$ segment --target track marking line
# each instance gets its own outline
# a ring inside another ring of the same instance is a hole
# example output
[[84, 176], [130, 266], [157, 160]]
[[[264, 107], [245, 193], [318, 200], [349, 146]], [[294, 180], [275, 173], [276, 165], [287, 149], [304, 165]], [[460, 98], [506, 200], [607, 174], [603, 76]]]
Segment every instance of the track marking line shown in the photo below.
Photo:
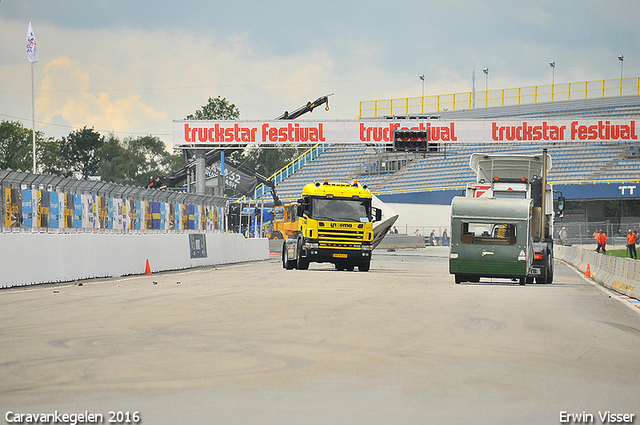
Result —
[[636, 313], [640, 314], [640, 300], [626, 296], [627, 295], [622, 295], [607, 288], [595, 281], [591, 279], [585, 278], [582, 272], [574, 266], [562, 260], [558, 260], [570, 268], [584, 280], [588, 282], [592, 285], [596, 287], [612, 298], [615, 299]]

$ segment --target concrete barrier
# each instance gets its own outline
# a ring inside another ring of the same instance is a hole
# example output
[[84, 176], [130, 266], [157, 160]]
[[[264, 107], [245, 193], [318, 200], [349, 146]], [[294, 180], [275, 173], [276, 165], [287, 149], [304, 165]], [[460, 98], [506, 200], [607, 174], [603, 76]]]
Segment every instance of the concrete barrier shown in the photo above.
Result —
[[20, 286], [33, 284], [71, 281], [81, 279], [104, 277], [116, 277], [134, 274], [144, 274], [147, 259], [152, 272], [183, 269], [200, 266], [206, 266], [269, 259], [268, 239], [247, 239], [239, 234], [205, 234], [206, 246], [206, 258], [191, 258], [189, 234], [100, 234], [78, 233], [72, 234], [0, 233], [0, 287]]
[[386, 235], [377, 248], [377, 249], [394, 248], [425, 248], [424, 236], [407, 235], [391, 234], [391, 233]]
[[579, 247], [571, 246], [555, 246], [554, 249], [555, 258], [560, 259], [574, 266], [585, 274], [588, 266], [593, 279], [604, 286], [615, 291], [640, 300], [640, 261], [624, 258], [605, 255]]

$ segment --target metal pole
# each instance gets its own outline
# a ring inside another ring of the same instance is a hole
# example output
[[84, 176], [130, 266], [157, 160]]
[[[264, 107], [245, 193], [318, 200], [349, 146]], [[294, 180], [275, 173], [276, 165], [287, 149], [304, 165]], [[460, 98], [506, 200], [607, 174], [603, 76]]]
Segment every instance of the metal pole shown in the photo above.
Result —
[[31, 77], [32, 99], [32, 143], [33, 165], [33, 174], [36, 174], [36, 146], [35, 137], [36, 139], [35, 132], [35, 106], [34, 83], [34, 64], [35, 63], [31, 62]]
[[224, 150], [221, 150], [220, 157], [221, 162], [220, 165], [220, 173], [218, 183], [219, 196], [223, 197], [224, 195], [225, 183], [225, 154]]
[[547, 150], [545, 147], [543, 150], [543, 159], [542, 182], [542, 196], [541, 209], [542, 207], [541, 216], [541, 223], [540, 240], [542, 241], [546, 239], [545, 233], [546, 215], [546, 194], [547, 172]]
[[205, 174], [206, 162], [205, 155], [205, 151], [201, 149], [197, 149], [195, 154], [196, 158], [195, 160], [196, 186], [196, 193], [204, 195], [206, 190], [205, 187], [206, 179]]

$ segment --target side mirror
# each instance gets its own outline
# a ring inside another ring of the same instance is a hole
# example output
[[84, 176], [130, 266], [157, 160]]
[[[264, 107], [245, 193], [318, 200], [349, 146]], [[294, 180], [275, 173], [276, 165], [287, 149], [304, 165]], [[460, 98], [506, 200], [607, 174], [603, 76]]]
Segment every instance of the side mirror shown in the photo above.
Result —
[[382, 210], [378, 208], [373, 208], [374, 214], [375, 214], [374, 221], [381, 221], [382, 219]]
[[558, 202], [557, 207], [558, 211], [564, 211], [565, 207], [565, 198], [561, 196], [559, 196], [557, 202]]
[[300, 203], [297, 207], [297, 215], [298, 217], [302, 217], [304, 213], [304, 204]]

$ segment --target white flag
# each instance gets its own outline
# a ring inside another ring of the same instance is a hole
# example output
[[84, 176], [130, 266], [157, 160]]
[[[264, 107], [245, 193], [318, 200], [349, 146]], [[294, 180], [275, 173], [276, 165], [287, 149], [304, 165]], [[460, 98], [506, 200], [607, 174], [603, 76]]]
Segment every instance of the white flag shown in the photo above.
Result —
[[37, 47], [32, 27], [32, 24], [30, 20], [28, 30], [26, 49], [27, 47], [28, 58], [31, 63], [35, 63], [39, 61]]

